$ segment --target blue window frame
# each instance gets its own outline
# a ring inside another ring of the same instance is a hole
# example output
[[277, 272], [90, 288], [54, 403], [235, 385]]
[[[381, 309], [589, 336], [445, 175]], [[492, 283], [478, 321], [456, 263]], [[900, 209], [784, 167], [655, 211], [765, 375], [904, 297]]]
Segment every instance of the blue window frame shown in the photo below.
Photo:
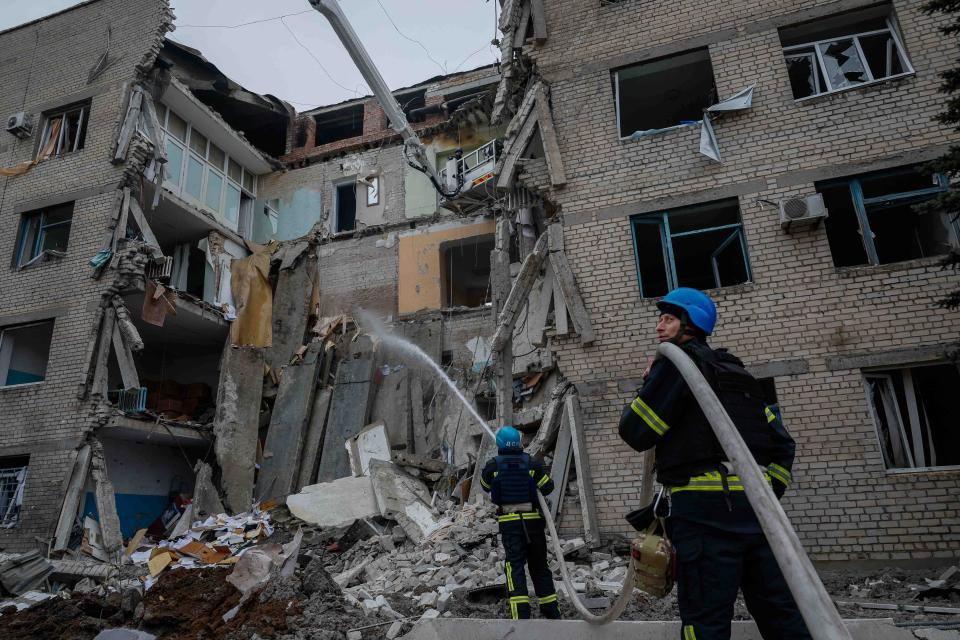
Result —
[[929, 212], [916, 209], [915, 205], [933, 199], [948, 188], [946, 175], [925, 173], [919, 166], [908, 166], [895, 169], [817, 183], [815, 188], [822, 194], [830, 214], [826, 221], [827, 234], [835, 266], [879, 265], [944, 254], [957, 245], [960, 229], [949, 213]]
[[665, 211], [631, 217], [631, 230], [635, 253], [637, 274], [641, 297], [658, 297], [679, 286], [708, 289], [730, 286], [750, 281], [751, 274], [746, 243], [737, 199], [728, 199]]
[[64, 254], [67, 249], [73, 213], [73, 202], [22, 214], [14, 258], [14, 266], [19, 269], [46, 255]]

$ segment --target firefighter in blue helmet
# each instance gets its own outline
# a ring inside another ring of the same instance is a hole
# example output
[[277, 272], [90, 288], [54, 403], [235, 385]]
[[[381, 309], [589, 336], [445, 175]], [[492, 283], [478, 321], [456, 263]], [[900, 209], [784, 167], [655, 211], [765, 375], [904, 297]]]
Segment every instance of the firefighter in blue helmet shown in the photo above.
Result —
[[537, 490], [546, 495], [552, 492], [555, 484], [545, 472], [541, 462], [532, 458], [522, 450], [520, 433], [513, 426], [504, 426], [495, 433], [498, 454], [487, 462], [481, 474], [481, 487], [490, 492], [492, 501], [496, 504], [500, 534], [505, 553], [505, 571], [512, 619], [529, 619], [531, 612], [525, 569], [529, 568], [541, 613], [546, 618], [557, 619], [561, 617], [552, 575], [547, 563], [547, 546], [544, 528], [545, 522], [538, 505]]
[[[729, 640], [737, 590], [742, 590], [749, 610], [765, 640], [805, 640], [811, 638], [737, 476], [733, 472], [700, 407], [676, 367], [665, 357], [648, 362], [643, 385], [634, 400], [624, 408], [619, 425], [620, 437], [638, 452], [655, 447], [657, 477], [669, 496], [667, 532], [676, 550], [679, 613], [682, 621], [682, 640]], [[657, 306], [661, 314], [656, 329], [659, 341], [675, 343], [692, 358], [709, 381], [779, 498], [789, 484], [795, 444], [782, 425], [777, 407], [764, 405], [760, 385], [743, 367], [742, 362], [724, 350], [707, 347], [706, 339], [713, 331], [717, 317], [715, 303], [702, 291], [680, 287], [668, 293]]]

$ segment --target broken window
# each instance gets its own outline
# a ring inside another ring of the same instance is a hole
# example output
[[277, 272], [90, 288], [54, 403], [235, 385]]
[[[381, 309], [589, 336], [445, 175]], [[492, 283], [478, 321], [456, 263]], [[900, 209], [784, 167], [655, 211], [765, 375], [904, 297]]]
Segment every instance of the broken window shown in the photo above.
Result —
[[402, 109], [410, 122], [421, 122], [425, 119], [422, 114], [414, 113], [410, 113], [416, 110], [422, 109], [425, 105], [425, 101], [426, 89], [410, 93], [396, 97]]
[[882, 80], [886, 80], [913, 72], [892, 17], [890, 4], [885, 4], [780, 29], [780, 37], [791, 85], [796, 100]]
[[631, 222], [641, 297], [658, 297], [679, 286], [707, 289], [736, 285], [749, 281], [751, 277], [745, 238], [737, 199], [729, 199], [662, 212], [632, 217]]
[[925, 174], [920, 167], [911, 166], [844, 179], [817, 183], [816, 188], [823, 196], [829, 215], [825, 224], [835, 267], [870, 264], [877, 265], [948, 253], [951, 248], [958, 246], [958, 229], [950, 213], [915, 210], [915, 205], [931, 199], [947, 189], [947, 178], [940, 174]]
[[712, 67], [708, 51], [704, 48], [686, 52], [635, 65], [615, 71], [614, 78], [619, 134], [622, 139], [636, 132], [654, 131], [695, 122], [702, 120], [703, 110], [715, 102], [716, 92]]
[[869, 401], [885, 464], [887, 469], [922, 468], [960, 465], [960, 436], [953, 399], [960, 390], [960, 375], [956, 364], [943, 363], [895, 369], [863, 371]]
[[314, 115], [316, 125], [315, 144], [319, 146], [333, 142], [357, 137], [363, 135], [364, 105], [360, 104]]
[[0, 381], [3, 386], [13, 386], [44, 381], [46, 371], [54, 323], [53, 319], [40, 322], [4, 327], [0, 331]]
[[195, 206], [213, 212], [219, 220], [232, 230], [239, 231], [243, 237], [248, 237], [249, 223], [245, 227], [241, 219], [245, 200], [250, 200], [250, 208], [256, 193], [257, 177], [230, 156], [219, 146], [169, 108], [161, 107], [159, 114], [165, 135], [165, 144], [168, 160], [165, 166], [165, 186], [169, 189]]
[[356, 226], [356, 202], [355, 181], [352, 180], [349, 182], [337, 185], [335, 203], [336, 211], [335, 232], [342, 232], [353, 231]]
[[494, 248], [494, 239], [492, 235], [479, 235], [441, 244], [443, 301], [446, 308], [457, 307], [482, 307], [490, 301], [490, 253]]
[[49, 112], [44, 114], [44, 124], [37, 149], [38, 159], [41, 153], [45, 153], [49, 143], [49, 155], [60, 155], [84, 148], [90, 102], [88, 101], [81, 104], [76, 104]]
[[25, 457], [16, 457], [0, 458], [0, 528], [13, 528], [19, 523], [28, 466], [29, 458]]
[[22, 214], [19, 226], [13, 266], [19, 269], [50, 256], [61, 257], [66, 253], [71, 227], [74, 203], [68, 202], [51, 207]]

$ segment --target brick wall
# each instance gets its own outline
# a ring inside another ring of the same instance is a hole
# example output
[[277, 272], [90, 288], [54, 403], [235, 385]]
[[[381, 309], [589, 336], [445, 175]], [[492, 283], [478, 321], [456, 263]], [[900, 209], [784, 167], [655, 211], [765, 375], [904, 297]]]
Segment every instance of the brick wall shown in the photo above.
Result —
[[[88, 260], [100, 249], [123, 168], [110, 164], [116, 134], [124, 113], [128, 86], [135, 76], [135, 67], [152, 52], [167, 4], [162, 0], [99, 0], [34, 23], [0, 33], [0, 112], [4, 117], [20, 110], [34, 115], [34, 135], [22, 141], [0, 131], [0, 166], [10, 166], [31, 159], [41, 131], [40, 112], [84, 99], [91, 99], [85, 146], [77, 152], [44, 161], [25, 175], [0, 180], [0, 325], [45, 318], [55, 318], [46, 377], [42, 383], [0, 389], [0, 449], [6, 454], [31, 455], [20, 526], [0, 530], [0, 549], [21, 550], [35, 546], [34, 536], [49, 538], [58, 517], [65, 474], [69, 473], [72, 451], [89, 421], [75, 399], [95, 306], [110, 279], [91, 280]], [[11, 266], [21, 211], [50, 198], [76, 198], [67, 256], [17, 272]], [[109, 54], [116, 61], [88, 85], [88, 74], [105, 50], [107, 23], [112, 27]]]
[[[621, 516], [636, 505], [641, 458], [620, 441], [616, 429], [621, 407], [631, 398], [637, 377], [655, 348], [655, 301], [640, 299], [628, 216], [731, 196], [738, 197], [753, 275], [751, 283], [713, 291], [721, 316], [713, 345], [728, 347], [752, 364], [792, 359], [805, 359], [809, 372], [775, 379], [786, 422], [799, 443], [794, 486], [783, 501], [809, 552], [820, 560], [950, 558], [960, 550], [960, 471], [895, 473], [885, 472], [859, 369], [831, 369], [827, 357], [957, 342], [956, 317], [935, 307], [935, 300], [960, 281], [956, 274], [938, 271], [932, 258], [876, 267], [834, 268], [824, 228], [787, 235], [780, 230], [777, 210], [758, 201], [811, 194], [818, 179], [907, 164], [936, 156], [956, 136], [931, 120], [943, 105], [937, 74], [950, 67], [956, 45], [936, 31], [942, 20], [921, 14], [921, 2], [893, 2], [915, 75], [802, 103], [793, 101], [776, 27], [867, 3], [853, 2], [681, 2], [665, 12], [647, 2], [630, 1], [604, 8], [597, 2], [557, 0], [547, 3], [549, 39], [542, 49], [530, 51], [551, 86], [553, 111], [569, 184], [551, 194], [563, 210], [567, 252], [594, 323], [597, 343], [585, 349], [574, 339], [554, 339], [562, 371], [585, 390], [582, 399], [598, 511], [604, 534], [629, 532]], [[697, 153], [698, 128], [682, 128], [633, 142], [619, 140], [610, 70], [619, 66], [708, 44], [719, 95], [728, 96], [749, 84], [756, 84], [753, 110], [723, 118], [715, 128], [725, 163], [716, 164]]]

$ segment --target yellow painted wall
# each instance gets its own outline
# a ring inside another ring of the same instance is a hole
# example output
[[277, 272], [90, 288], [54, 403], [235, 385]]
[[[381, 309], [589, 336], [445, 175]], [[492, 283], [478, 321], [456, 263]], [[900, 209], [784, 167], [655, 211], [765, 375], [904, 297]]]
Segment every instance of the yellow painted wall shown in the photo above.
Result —
[[425, 309], [442, 309], [441, 258], [441, 243], [481, 235], [487, 235], [495, 233], [495, 223], [492, 219], [477, 223], [459, 225], [431, 232], [415, 233], [400, 237], [398, 249], [399, 253], [399, 291], [398, 310], [401, 315], [411, 313]]

